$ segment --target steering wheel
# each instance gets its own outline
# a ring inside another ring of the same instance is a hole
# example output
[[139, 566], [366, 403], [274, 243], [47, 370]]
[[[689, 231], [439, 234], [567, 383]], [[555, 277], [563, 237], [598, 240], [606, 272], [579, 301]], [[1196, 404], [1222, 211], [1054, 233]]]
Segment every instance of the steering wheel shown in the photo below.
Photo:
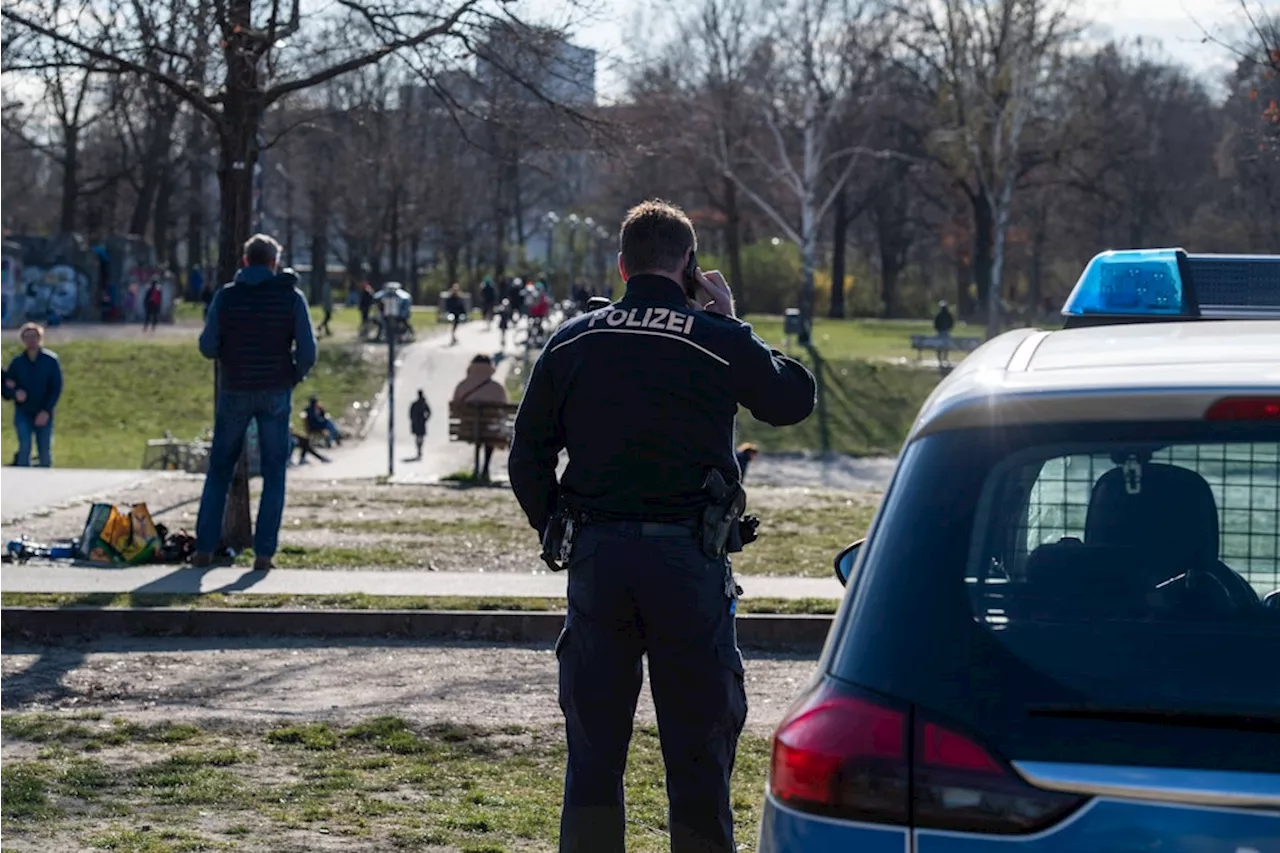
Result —
[[1216, 560], [1186, 573], [1178, 587], [1184, 594], [1180, 601], [1185, 606], [1200, 605], [1212, 610], [1249, 608], [1258, 606], [1259, 600], [1252, 586], [1227, 566]]
[[1234, 607], [1241, 608], [1255, 607], [1260, 605], [1260, 599], [1254, 587], [1239, 574], [1220, 561], [1215, 560], [1207, 566], [1207, 574], [1219, 582], [1226, 591]]

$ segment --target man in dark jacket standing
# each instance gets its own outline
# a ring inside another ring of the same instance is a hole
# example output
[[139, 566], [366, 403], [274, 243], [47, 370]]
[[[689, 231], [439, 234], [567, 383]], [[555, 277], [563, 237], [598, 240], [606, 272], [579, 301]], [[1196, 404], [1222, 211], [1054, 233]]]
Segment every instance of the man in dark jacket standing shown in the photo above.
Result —
[[37, 445], [40, 467], [52, 467], [52, 438], [55, 409], [63, 388], [62, 370], [56, 354], [43, 348], [43, 329], [37, 324], [27, 323], [19, 331], [25, 350], [11, 361], [6, 376], [6, 400], [11, 394], [15, 404], [14, 424], [18, 439], [18, 448], [14, 465], [29, 468], [33, 436]]
[[317, 347], [306, 298], [297, 287], [298, 277], [290, 271], [276, 272], [281, 246], [273, 239], [259, 233], [245, 243], [243, 266], [234, 280], [215, 293], [199, 343], [201, 354], [221, 364], [221, 386], [216, 406], [214, 435], [197, 523], [197, 543], [192, 565], [209, 565], [220, 538], [226, 497], [251, 419], [257, 421], [263, 484], [254, 539], [255, 570], [272, 569], [285, 500], [285, 474], [290, 453], [291, 390], [303, 380], [316, 361]]

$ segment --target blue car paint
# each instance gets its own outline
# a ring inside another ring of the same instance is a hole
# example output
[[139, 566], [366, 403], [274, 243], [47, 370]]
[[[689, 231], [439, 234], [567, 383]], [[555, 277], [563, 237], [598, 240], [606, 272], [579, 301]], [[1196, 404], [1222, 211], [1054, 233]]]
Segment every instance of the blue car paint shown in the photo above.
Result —
[[899, 827], [841, 821], [806, 814], [781, 806], [770, 796], [765, 803], [760, 842], [760, 853], [1204, 853], [1280, 853], [1280, 812], [1201, 807], [1099, 798], [1092, 801], [1058, 825], [1039, 833], [1023, 836], [1006, 836], [923, 830], [916, 831], [914, 848], [909, 847], [906, 831]]
[[909, 853], [910, 836], [905, 828], [867, 823], [856, 823], [825, 818], [799, 812], [778, 803], [772, 796], [768, 796], [763, 810], [759, 849], [760, 853], [784, 853], [788, 851], [802, 851], [806, 853], [826, 853], [833, 850], [842, 853]]
[[997, 837], [923, 830], [916, 833], [916, 853], [990, 853], [997, 850], [1021, 853], [1280, 853], [1280, 813], [1096, 798], [1057, 826], [1036, 835]]

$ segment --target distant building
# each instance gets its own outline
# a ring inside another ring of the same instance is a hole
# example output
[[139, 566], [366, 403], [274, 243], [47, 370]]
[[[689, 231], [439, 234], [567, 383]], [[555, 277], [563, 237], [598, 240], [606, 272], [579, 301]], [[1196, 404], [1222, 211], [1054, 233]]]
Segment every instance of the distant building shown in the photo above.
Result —
[[472, 107], [480, 97], [479, 85], [469, 72], [458, 70], [449, 70], [437, 75], [430, 85], [406, 85], [399, 88], [399, 104], [402, 109], [421, 110], [430, 110], [442, 107]]
[[570, 44], [560, 33], [544, 29], [501, 24], [491, 27], [487, 41], [477, 52], [477, 80], [484, 97], [496, 97], [499, 92], [507, 99], [517, 101], [540, 101], [539, 95], [556, 103], [577, 107], [594, 106], [596, 91], [596, 51]]

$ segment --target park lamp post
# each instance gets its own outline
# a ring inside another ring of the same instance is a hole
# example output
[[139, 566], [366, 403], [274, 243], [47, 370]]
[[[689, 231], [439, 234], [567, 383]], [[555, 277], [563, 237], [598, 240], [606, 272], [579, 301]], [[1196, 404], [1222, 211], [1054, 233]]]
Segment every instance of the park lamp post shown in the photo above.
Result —
[[383, 324], [388, 343], [388, 477], [394, 476], [395, 438], [395, 348], [398, 329], [399, 297], [397, 288], [385, 287], [379, 303], [383, 314]]
[[607, 270], [606, 250], [608, 243], [610, 232], [604, 226], [600, 225], [596, 229], [596, 235], [599, 239], [597, 246], [597, 254], [598, 274], [599, 280], [597, 284], [601, 289], [606, 288], [606, 282], [608, 277]]
[[547, 224], [546, 269], [549, 287], [554, 280], [553, 255], [553, 250], [556, 228], [560, 221], [559, 215], [553, 211], [548, 211], [544, 217]]
[[569, 227], [569, 240], [568, 245], [570, 257], [569, 258], [569, 279], [568, 284], [569, 292], [572, 293], [575, 284], [576, 268], [576, 233], [581, 221], [576, 213], [572, 213], [565, 219], [566, 223]]

